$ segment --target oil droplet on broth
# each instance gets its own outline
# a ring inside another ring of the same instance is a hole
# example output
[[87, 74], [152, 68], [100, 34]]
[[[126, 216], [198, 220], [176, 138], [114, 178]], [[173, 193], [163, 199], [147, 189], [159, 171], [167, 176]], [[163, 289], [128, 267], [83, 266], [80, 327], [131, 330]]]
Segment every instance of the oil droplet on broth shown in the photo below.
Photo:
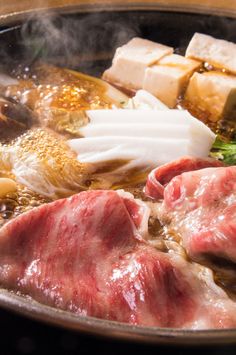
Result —
[[22, 67], [17, 76], [20, 82], [19, 85], [14, 85], [9, 88], [8, 94], [20, 99], [23, 94], [26, 100], [25, 104], [30, 104], [31, 108], [42, 107], [46, 105], [54, 108], [70, 110], [70, 111], [103, 108], [111, 108], [113, 103], [109, 97], [106, 94], [107, 89], [104, 83], [98, 79], [80, 73], [46, 64], [37, 64], [27, 73], [27, 77], [22, 74]]
[[21, 185], [17, 184], [17, 192], [7, 194], [5, 197], [0, 199], [0, 227], [4, 225], [7, 221], [19, 215], [43, 204], [51, 202], [51, 200], [37, 194], [32, 191]]

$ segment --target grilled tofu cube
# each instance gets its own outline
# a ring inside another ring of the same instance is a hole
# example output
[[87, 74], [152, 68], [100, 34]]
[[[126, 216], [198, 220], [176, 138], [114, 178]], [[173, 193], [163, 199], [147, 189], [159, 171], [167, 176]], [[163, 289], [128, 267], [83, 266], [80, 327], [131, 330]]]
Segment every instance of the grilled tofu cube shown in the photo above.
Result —
[[189, 59], [179, 55], [173, 54], [160, 59], [157, 64], [150, 67], [146, 69], [144, 80], [143, 89], [147, 90], [152, 94], [157, 97], [169, 107], [172, 108], [176, 105], [178, 98], [184, 90], [190, 77], [194, 71], [200, 67], [201, 63], [197, 61]]
[[217, 39], [208, 35], [197, 33], [195, 33], [188, 46], [186, 52], [186, 57], [195, 59], [207, 62], [212, 65], [218, 68], [224, 68], [233, 73], [236, 73], [236, 44], [228, 41]]
[[211, 121], [216, 121], [223, 117], [227, 119], [236, 119], [236, 77], [219, 72], [211, 72], [199, 73], [195, 73], [190, 80], [185, 96], [185, 100], [193, 105], [198, 107], [199, 109], [208, 113]]
[[112, 65], [109, 69], [105, 71], [103, 75], [103, 79], [129, 89], [135, 89], [133, 90], [141, 89], [143, 85], [144, 76], [146, 68], [159, 60], [163, 57], [173, 52], [173, 48], [160, 44], [151, 41], [138, 38], [134, 38], [125, 45], [117, 49], [114, 57]]

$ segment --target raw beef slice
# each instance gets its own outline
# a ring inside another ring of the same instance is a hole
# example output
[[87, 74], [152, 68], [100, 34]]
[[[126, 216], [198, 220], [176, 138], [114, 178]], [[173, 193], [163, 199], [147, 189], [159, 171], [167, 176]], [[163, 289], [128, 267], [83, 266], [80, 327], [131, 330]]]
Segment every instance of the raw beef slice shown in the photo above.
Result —
[[164, 224], [169, 224], [169, 228], [177, 233], [182, 237], [184, 247], [185, 247], [189, 256], [195, 260], [209, 259], [214, 260], [220, 259], [228, 260], [229, 263], [236, 263], [236, 167], [230, 167], [208, 168], [200, 170], [187, 172], [174, 177], [167, 185], [164, 190], [164, 200], [160, 208], [160, 218]]
[[6, 224], [0, 231], [0, 282], [3, 287], [29, 295], [40, 302], [85, 316], [91, 316], [135, 324], [154, 326], [186, 328], [223, 328], [236, 326], [236, 306], [220, 288], [214, 284], [211, 273], [208, 269], [188, 262], [182, 257], [171, 252], [162, 253], [151, 246], [141, 237], [147, 234], [148, 208], [141, 202], [134, 200], [130, 194], [111, 191], [91, 191], [81, 193], [70, 198], [57, 201], [42, 206], [20, 216]]
[[160, 166], [153, 170], [151, 172], [148, 177], [147, 182], [145, 188], [145, 192], [147, 196], [155, 199], [163, 199], [164, 193], [164, 189], [165, 185], [170, 182], [172, 178], [185, 172], [203, 169], [209, 167], [216, 167], [223, 166], [222, 162], [209, 158], [205, 158], [205, 159], [188, 156], [184, 156], [179, 159], [170, 162]]

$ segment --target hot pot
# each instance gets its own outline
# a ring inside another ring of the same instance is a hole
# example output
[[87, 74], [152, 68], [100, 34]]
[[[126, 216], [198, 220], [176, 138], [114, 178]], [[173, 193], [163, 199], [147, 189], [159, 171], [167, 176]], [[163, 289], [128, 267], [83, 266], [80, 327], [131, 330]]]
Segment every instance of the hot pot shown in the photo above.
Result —
[[[194, 32], [201, 32], [236, 42], [236, 1], [203, 1], [199, 2], [192, 0], [187, 2], [174, 0], [164, 1], [99, 1], [65, 1], [61, 0], [47, 1], [47, 5], [40, 1], [36, 6], [32, 1], [13, 1], [9, 4], [0, 5], [1, 70], [8, 70], [20, 65], [31, 65], [34, 61], [39, 59], [99, 76], [110, 63], [116, 47], [136, 35], [175, 47], [179, 53], [183, 52]], [[0, 306], [28, 317], [69, 329], [114, 338], [165, 344], [228, 344], [236, 342], [236, 329], [199, 331], [153, 328], [134, 326], [88, 317], [81, 317], [37, 303], [2, 289], [0, 293]], [[64, 38], [58, 37], [58, 33], [65, 33]], [[53, 27], [48, 26], [49, 22]]]

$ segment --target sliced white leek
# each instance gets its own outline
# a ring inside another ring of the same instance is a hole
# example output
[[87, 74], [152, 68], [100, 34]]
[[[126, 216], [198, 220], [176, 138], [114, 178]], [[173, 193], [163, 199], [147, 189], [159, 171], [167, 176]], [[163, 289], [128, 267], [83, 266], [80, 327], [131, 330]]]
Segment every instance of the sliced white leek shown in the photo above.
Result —
[[148, 109], [165, 110], [169, 110], [168, 106], [167, 106], [160, 100], [153, 95], [148, 92], [149, 91], [143, 90], [138, 90], [133, 98], [129, 99], [129, 100], [128, 104], [126, 108], [133, 109]]
[[85, 137], [113, 136], [131, 136], [138, 137], [161, 138], [188, 138], [191, 134], [191, 129], [192, 127], [186, 124], [182, 125], [160, 124], [161, 123], [153, 124], [146, 124], [142, 123], [137, 125], [133, 124], [89, 124], [80, 129], [81, 134]]
[[119, 136], [102, 136], [100, 137], [95, 137], [69, 140], [69, 145], [78, 155], [77, 157], [80, 162], [85, 162], [94, 163], [118, 159], [129, 160], [135, 160], [136, 165], [151, 166], [151, 167], [166, 163], [168, 161], [176, 159], [184, 155], [205, 156], [204, 151], [198, 154], [191, 140], [187, 139], [164, 139], [144, 138], [128, 136], [127, 137]]
[[69, 146], [77, 153], [77, 157], [80, 162], [95, 163], [118, 159], [132, 161], [132, 167], [141, 165], [151, 167], [166, 163], [185, 155], [190, 155], [198, 157], [207, 157], [215, 137], [214, 133], [205, 125], [190, 115], [187, 111], [173, 110], [159, 111], [161, 110], [106, 110], [86, 111], [89, 117], [90, 123], [81, 129], [81, 133], [86, 138], [75, 139], [68, 141]]
[[91, 124], [84, 127], [81, 131], [84, 137], [88, 138], [91, 137], [111, 136], [132, 137], [150, 138], [157, 139], [185, 139], [191, 141], [195, 148], [197, 147], [199, 154], [204, 156], [210, 149], [214, 140], [212, 139], [209, 140], [209, 133], [202, 131], [199, 127], [192, 125], [172, 125], [168, 124], [146, 125], [142, 124], [134, 126], [135, 125], [95, 125]]
[[198, 128], [201, 132], [205, 132], [215, 140], [215, 134], [205, 125], [202, 122], [190, 115], [188, 111], [184, 110], [140, 110], [118, 109], [116, 110], [90, 110], [86, 111], [89, 118], [90, 124], [96, 125], [101, 124], [117, 124], [128, 125], [132, 124], [134, 127], [140, 124], [150, 125], [155, 124], [159, 124], [166, 125], [164, 124], [179, 125], [191, 125]]
[[16, 79], [12, 77], [11, 77], [8, 75], [0, 72], [0, 86], [18, 85], [19, 83], [20, 82]]

